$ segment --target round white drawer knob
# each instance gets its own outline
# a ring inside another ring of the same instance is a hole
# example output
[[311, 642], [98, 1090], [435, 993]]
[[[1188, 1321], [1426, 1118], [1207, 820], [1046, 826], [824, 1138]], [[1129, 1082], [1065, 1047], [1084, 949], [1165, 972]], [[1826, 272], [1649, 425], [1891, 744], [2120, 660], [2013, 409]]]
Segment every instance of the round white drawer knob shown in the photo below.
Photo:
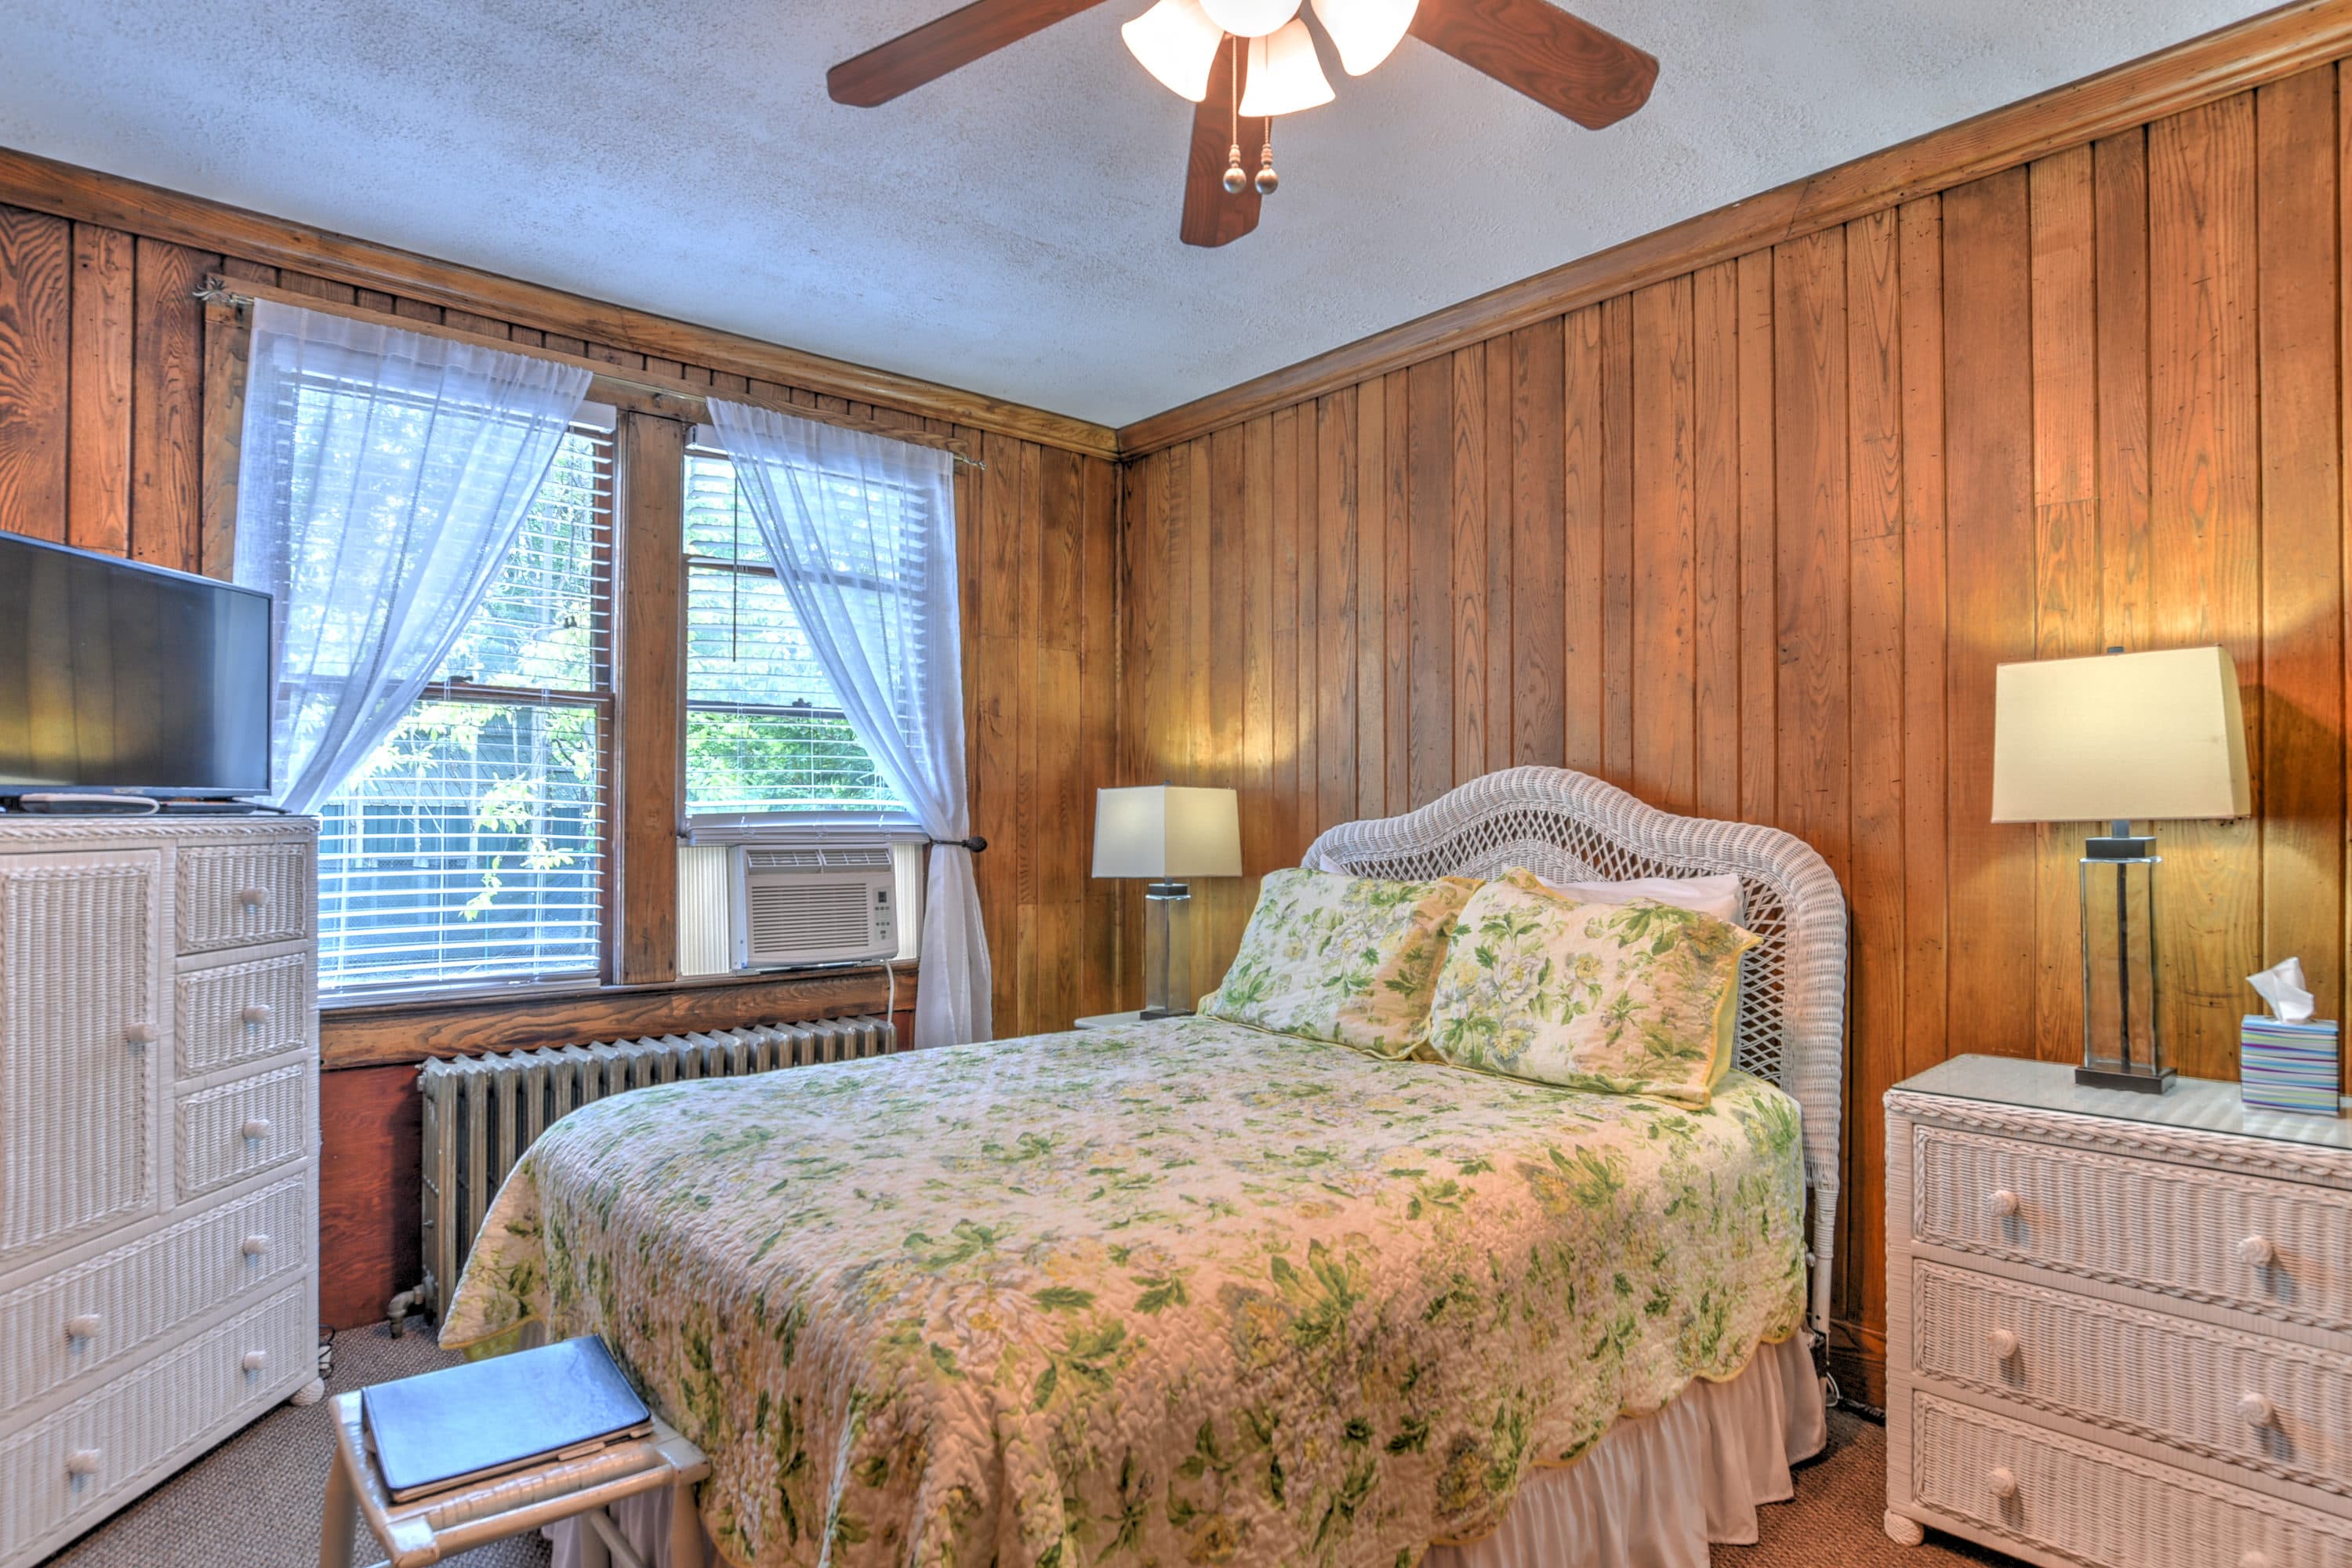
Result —
[[251, 910], [258, 910], [267, 906], [269, 900], [268, 889], [262, 888], [247, 888], [239, 890], [236, 899], [241, 907]]
[[100, 1451], [95, 1448], [73, 1450], [67, 1458], [65, 1468], [69, 1476], [84, 1476], [95, 1474], [100, 1465]]
[[240, 1364], [243, 1371], [247, 1373], [255, 1373], [264, 1370], [268, 1359], [266, 1352], [257, 1350], [246, 1352], [241, 1359]]
[[2254, 1268], [2267, 1268], [2276, 1261], [2277, 1253], [2274, 1244], [2265, 1237], [2257, 1234], [2245, 1237], [2237, 1246], [2238, 1258], [2244, 1263]]
[[268, 1119], [256, 1117], [247, 1120], [240, 1126], [240, 1137], [249, 1141], [258, 1141], [267, 1137], [272, 1125]]
[[2247, 1393], [2238, 1403], [2238, 1414], [2252, 1426], [2266, 1428], [2276, 1421], [2276, 1408], [2270, 1400], [2258, 1393]]
[[70, 1339], [84, 1340], [95, 1339], [102, 1326], [102, 1317], [98, 1313], [85, 1313], [68, 1319], [66, 1325], [66, 1331]]
[[269, 1005], [257, 1003], [246, 1005], [240, 1012], [241, 1021], [249, 1026], [265, 1026], [272, 1019], [273, 1012]]
[[123, 1037], [126, 1043], [133, 1047], [142, 1047], [153, 1042], [157, 1037], [158, 1032], [153, 1025], [142, 1022], [127, 1025], [123, 1031]]
[[2238, 1568], [2270, 1568], [2270, 1559], [2259, 1550], [2250, 1550], [2242, 1554], [2238, 1561]]
[[2006, 1362], [2017, 1356], [2020, 1347], [2020, 1342], [2017, 1335], [2011, 1331], [2003, 1328], [1991, 1331], [1988, 1337], [1989, 1347], [1997, 1361]]
[[2021, 1204], [2019, 1197], [2014, 1192], [2005, 1188], [1996, 1190], [1988, 1195], [1987, 1203], [1990, 1213], [1996, 1217], [2002, 1218], [2014, 1217], [2020, 1213]]
[[2006, 1500], [2014, 1497], [2018, 1490], [2018, 1481], [2013, 1472], [2005, 1467], [1999, 1467], [1989, 1472], [1986, 1479], [1989, 1490], [1994, 1498]]
[[249, 1258], [259, 1258], [266, 1253], [270, 1244], [270, 1237], [264, 1234], [257, 1233], [245, 1237], [239, 1248], [244, 1256]]

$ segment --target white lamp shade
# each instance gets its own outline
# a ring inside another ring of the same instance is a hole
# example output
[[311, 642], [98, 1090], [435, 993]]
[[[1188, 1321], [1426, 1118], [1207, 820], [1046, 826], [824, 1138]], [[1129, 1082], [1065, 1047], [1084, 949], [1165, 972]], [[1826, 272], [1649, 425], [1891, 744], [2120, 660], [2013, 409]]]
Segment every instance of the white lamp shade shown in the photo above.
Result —
[[2245, 816], [2250, 810], [2249, 775], [2239, 686], [2229, 651], [2220, 646], [2003, 665], [1997, 669], [1992, 822], [2219, 818]]
[[1255, 38], [1273, 33], [1293, 19], [1299, 8], [1300, 0], [1202, 0], [1207, 14], [1223, 30], [1245, 38]]
[[1224, 30], [1206, 14], [1200, 0], [1159, 0], [1149, 12], [1121, 26], [1122, 37], [1132, 55], [1152, 76], [1180, 96], [1197, 103], [1203, 100]]
[[1328, 103], [1336, 96], [1321, 68], [1313, 42], [1305, 23], [1295, 18], [1271, 36], [1251, 39], [1249, 72], [1238, 112], [1246, 117], [1276, 117]]
[[1159, 785], [1098, 789], [1093, 871], [1094, 877], [1177, 880], [1196, 877], [1229, 877], [1242, 874], [1236, 793], [1231, 789]]
[[1407, 31], [1416, 11], [1418, 0], [1313, 0], [1314, 10], [1339, 53], [1344, 69], [1351, 76], [1362, 76], [1379, 66], [1395, 48]]

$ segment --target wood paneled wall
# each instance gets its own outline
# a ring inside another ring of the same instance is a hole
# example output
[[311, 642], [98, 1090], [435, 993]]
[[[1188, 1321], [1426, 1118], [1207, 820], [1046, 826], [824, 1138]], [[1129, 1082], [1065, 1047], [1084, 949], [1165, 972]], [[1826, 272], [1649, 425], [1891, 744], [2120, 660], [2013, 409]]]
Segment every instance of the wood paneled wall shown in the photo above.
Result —
[[[0, 205], [0, 528], [184, 570], [205, 570], [200, 511], [207, 463], [235, 463], [235, 452], [202, 450], [205, 370], [204, 310], [190, 293], [215, 271], [410, 320], [587, 356], [657, 384], [950, 431], [984, 454], [986, 471], [959, 468], [958, 498], [971, 782], [976, 829], [992, 845], [975, 863], [992, 955], [998, 1033], [1038, 1032], [1112, 1005], [1117, 952], [1109, 889], [1083, 876], [1087, 789], [1109, 768], [1116, 725], [1116, 470], [1105, 458], [680, 363], [615, 343], [583, 340], [55, 215]], [[371, 1321], [415, 1269], [415, 1111], [405, 1067], [328, 1073], [322, 1093], [325, 1319], [337, 1325]], [[709, 986], [679, 996], [678, 1016], [711, 1018]], [[88, 177], [116, 210], [141, 188]], [[201, 203], [174, 205], [175, 232], [203, 219]], [[746, 992], [747, 1005], [773, 1016], [773, 986]], [[642, 1022], [643, 998], [631, 998], [633, 1028]]]
[[[1670, 810], [1772, 823], [1805, 837], [1836, 868], [1853, 909], [1840, 1317], [1867, 1354], [1884, 1331], [1881, 1093], [1900, 1078], [1962, 1051], [2069, 1059], [2080, 1047], [2075, 865], [2084, 828], [1989, 823], [1992, 672], [2004, 660], [2221, 641], [2243, 679], [2257, 813], [2244, 822], [2162, 826], [2166, 1026], [2185, 1071], [2229, 1078], [2251, 970], [2299, 952], [2327, 1016], [2340, 1016], [2346, 950], [2344, 154], [2352, 129], [2338, 69], [2330, 65], [1485, 339], [1152, 453], [1128, 465], [1125, 777], [1240, 786], [1250, 871], [1292, 863], [1324, 826], [1411, 808], [1491, 768], [1538, 762], [1592, 771]], [[1192, 985], [1205, 991], [1231, 955], [1254, 885], [1243, 879], [1202, 898]]]

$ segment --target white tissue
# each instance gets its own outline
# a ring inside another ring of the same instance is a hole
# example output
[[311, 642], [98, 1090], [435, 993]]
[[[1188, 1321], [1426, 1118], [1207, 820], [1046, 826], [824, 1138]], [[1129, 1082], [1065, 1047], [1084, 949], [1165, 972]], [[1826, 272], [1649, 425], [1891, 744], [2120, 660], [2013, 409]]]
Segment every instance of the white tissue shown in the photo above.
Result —
[[2263, 997], [2272, 1016], [2285, 1023], [2309, 1021], [2315, 1009], [2315, 999], [2308, 988], [2298, 957], [2289, 957], [2262, 973], [2247, 977], [2250, 984]]

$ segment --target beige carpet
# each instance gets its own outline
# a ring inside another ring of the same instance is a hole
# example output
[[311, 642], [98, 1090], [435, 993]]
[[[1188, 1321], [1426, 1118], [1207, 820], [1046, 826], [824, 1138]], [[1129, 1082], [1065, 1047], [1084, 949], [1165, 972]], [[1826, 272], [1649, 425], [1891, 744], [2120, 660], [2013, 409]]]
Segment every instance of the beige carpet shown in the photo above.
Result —
[[[317, 1562], [319, 1509], [331, 1442], [325, 1404], [304, 1409], [281, 1407], [50, 1561], [50, 1568], [307, 1568]], [[1831, 1415], [1829, 1452], [1798, 1470], [1796, 1500], [1761, 1510], [1761, 1541], [1754, 1547], [1717, 1547], [1716, 1568], [1944, 1568], [1961, 1563], [2007, 1563], [2009, 1560], [1937, 1534], [1921, 1549], [1900, 1549], [1883, 1535], [1885, 1431], [1847, 1413]], [[423, 1332], [394, 1340], [380, 1326], [338, 1336], [332, 1392], [341, 1392], [452, 1363]], [[548, 1547], [535, 1536], [484, 1548], [448, 1561], [459, 1568], [545, 1568]], [[383, 1554], [363, 1542], [359, 1563], [375, 1562]]]

